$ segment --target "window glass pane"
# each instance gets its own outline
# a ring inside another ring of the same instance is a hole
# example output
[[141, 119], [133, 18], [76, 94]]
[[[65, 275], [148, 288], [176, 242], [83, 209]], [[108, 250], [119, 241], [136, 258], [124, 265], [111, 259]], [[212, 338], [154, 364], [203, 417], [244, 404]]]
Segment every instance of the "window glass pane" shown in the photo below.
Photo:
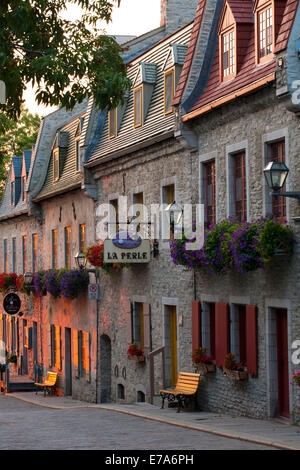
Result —
[[109, 111], [109, 137], [115, 137], [116, 133], [116, 109], [113, 109]]
[[137, 126], [141, 125], [142, 124], [141, 117], [141, 108], [142, 90], [140, 89], [134, 91], [134, 125]]
[[57, 229], [53, 229], [55, 230], [52, 230], [52, 268], [56, 269], [57, 267]]
[[172, 111], [173, 90], [173, 70], [165, 75], [165, 113]]
[[79, 250], [84, 253], [86, 250], [86, 226], [85, 224], [81, 224], [79, 227]]
[[71, 227], [65, 227], [65, 264], [66, 268], [71, 268], [71, 248], [70, 241], [71, 231]]

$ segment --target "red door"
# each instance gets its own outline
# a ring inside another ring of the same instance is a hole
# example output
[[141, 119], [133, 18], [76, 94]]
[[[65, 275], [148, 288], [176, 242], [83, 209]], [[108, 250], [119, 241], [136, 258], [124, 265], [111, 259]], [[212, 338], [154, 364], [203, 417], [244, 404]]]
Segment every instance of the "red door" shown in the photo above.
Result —
[[288, 352], [288, 339], [287, 316], [287, 311], [284, 309], [278, 309], [276, 313], [277, 333], [277, 352], [278, 374], [278, 411], [280, 416], [289, 417], [289, 385]]

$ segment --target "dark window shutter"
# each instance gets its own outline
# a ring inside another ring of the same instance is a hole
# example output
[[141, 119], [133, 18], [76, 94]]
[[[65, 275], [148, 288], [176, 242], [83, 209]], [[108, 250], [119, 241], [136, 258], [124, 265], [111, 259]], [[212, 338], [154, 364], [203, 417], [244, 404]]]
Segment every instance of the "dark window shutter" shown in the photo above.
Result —
[[133, 341], [134, 329], [133, 331], [134, 313], [134, 305], [131, 301], [130, 306], [130, 315], [127, 327], [127, 338], [128, 344], [131, 344]]
[[257, 306], [247, 305], [246, 308], [246, 352], [247, 360], [246, 358], [248, 373], [252, 375], [257, 376], [258, 372], [258, 343], [257, 339], [258, 335], [257, 328]]
[[194, 353], [195, 349], [201, 346], [201, 306], [200, 301], [192, 301], [192, 352]]
[[143, 317], [144, 337], [144, 352], [145, 356], [147, 356], [151, 350], [151, 313], [150, 304], [144, 303], [143, 306]]
[[215, 346], [216, 354], [216, 366], [222, 366], [224, 361], [225, 356], [229, 351], [229, 305], [226, 303], [215, 303], [215, 338], [216, 342]]

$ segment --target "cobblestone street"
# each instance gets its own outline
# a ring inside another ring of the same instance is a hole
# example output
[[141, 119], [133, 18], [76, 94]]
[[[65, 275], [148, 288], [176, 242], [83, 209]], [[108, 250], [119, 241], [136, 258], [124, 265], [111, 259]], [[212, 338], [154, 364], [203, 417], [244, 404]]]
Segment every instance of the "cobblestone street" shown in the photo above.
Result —
[[245, 449], [260, 450], [272, 448], [236, 440], [228, 439], [197, 431], [193, 431], [162, 423], [153, 422], [148, 420], [110, 411], [92, 408], [84, 408], [60, 410], [49, 409], [29, 404], [10, 397], [0, 396], [0, 450], [7, 450], [145, 450], [204, 450], [225, 449], [232, 450]]

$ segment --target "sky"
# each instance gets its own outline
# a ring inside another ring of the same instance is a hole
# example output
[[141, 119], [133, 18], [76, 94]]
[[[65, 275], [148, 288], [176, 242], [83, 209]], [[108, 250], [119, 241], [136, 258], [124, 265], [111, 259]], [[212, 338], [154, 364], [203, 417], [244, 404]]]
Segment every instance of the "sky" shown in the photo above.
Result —
[[[113, 11], [112, 20], [108, 25], [104, 22], [102, 27], [105, 29], [108, 34], [121, 35], [130, 35], [137, 36], [160, 26], [160, 0], [121, 0], [121, 4], [119, 8], [115, 7]], [[44, 117], [56, 108], [47, 107], [39, 105], [35, 102], [34, 93], [31, 86], [29, 85], [24, 95], [26, 102], [26, 106], [32, 114], [37, 113]], [[80, 18], [81, 12], [80, 8], [71, 4], [65, 14], [67, 18], [71, 20]]]

